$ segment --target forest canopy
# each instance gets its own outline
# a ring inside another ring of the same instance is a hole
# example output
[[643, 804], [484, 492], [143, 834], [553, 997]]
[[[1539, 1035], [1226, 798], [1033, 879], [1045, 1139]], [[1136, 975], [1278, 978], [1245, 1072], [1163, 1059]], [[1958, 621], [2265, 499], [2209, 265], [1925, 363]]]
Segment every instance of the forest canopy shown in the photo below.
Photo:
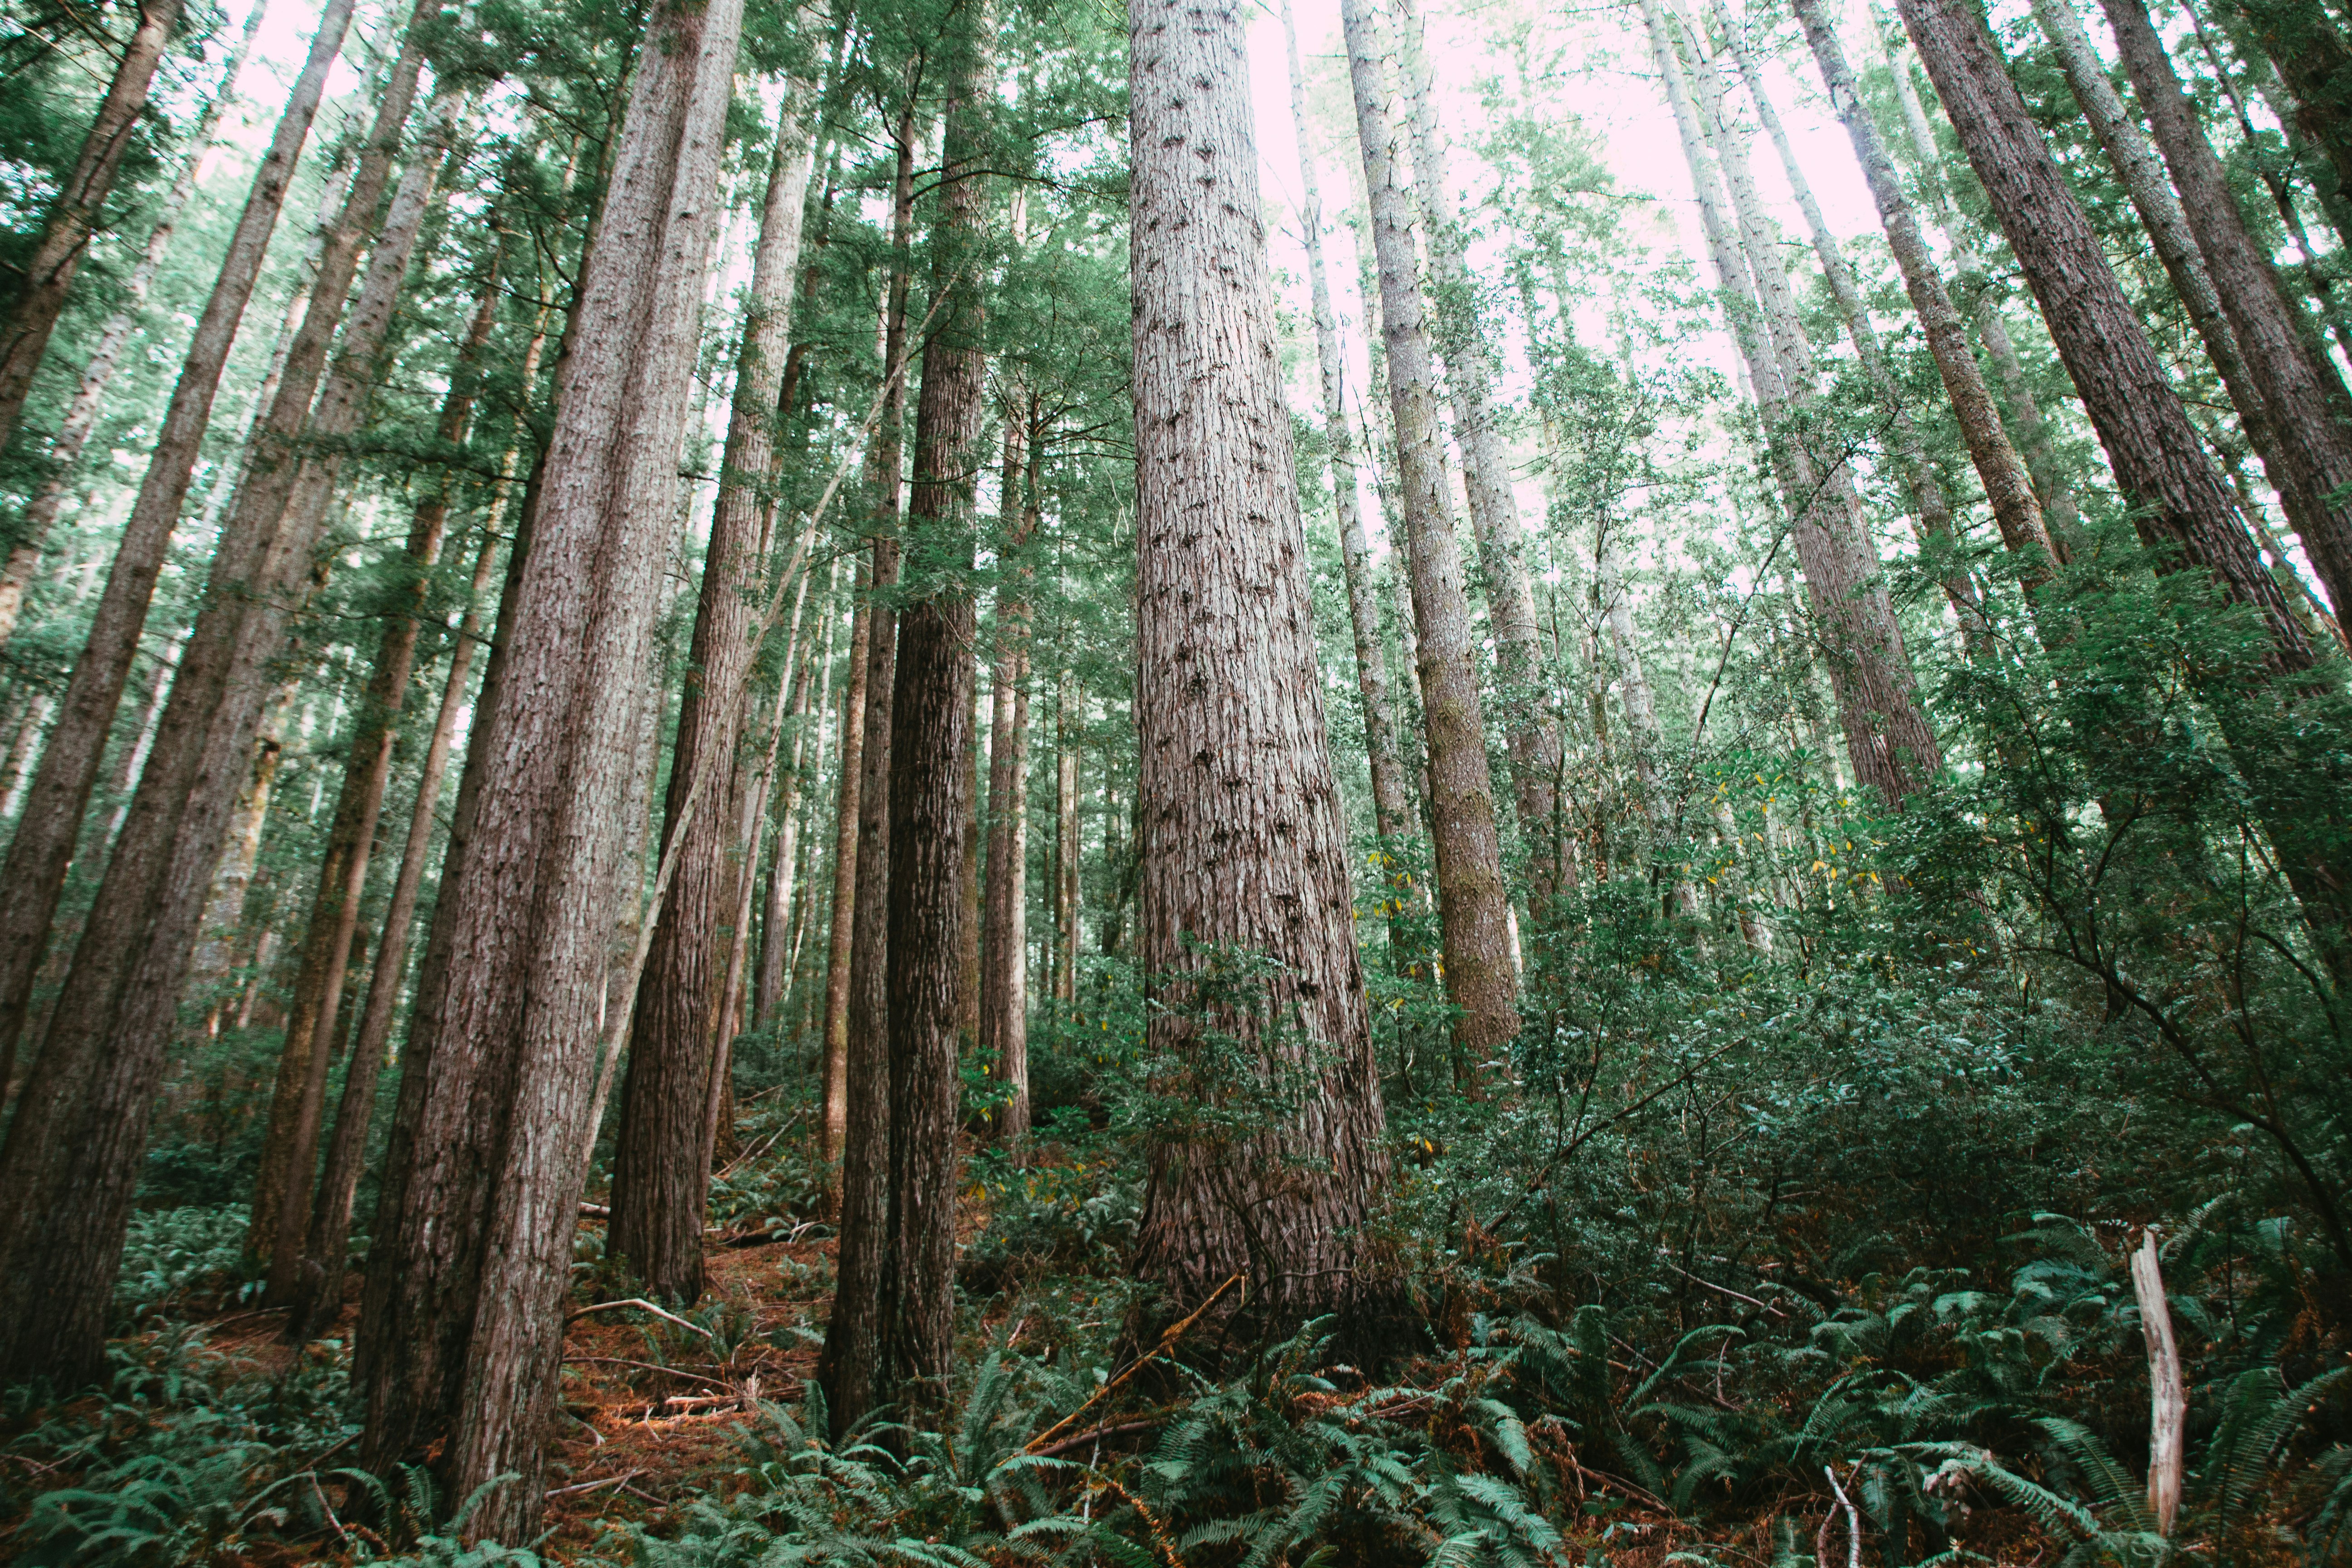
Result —
[[1722, 1568], [2352, 1564], [2352, 9], [2339, 0], [1643, 0], [1571, 8], [1425, 0], [0, 0], [0, 1557], [44, 1564], [1565, 1564]]

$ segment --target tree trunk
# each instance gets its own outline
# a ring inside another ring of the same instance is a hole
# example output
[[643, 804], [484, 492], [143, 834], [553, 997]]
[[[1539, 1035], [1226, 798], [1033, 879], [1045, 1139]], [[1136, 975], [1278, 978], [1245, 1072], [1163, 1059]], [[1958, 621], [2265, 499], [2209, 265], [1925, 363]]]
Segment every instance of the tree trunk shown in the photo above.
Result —
[[887, 953], [893, 722], [899, 619], [894, 594], [898, 579], [898, 522], [905, 377], [896, 374], [908, 355], [908, 259], [912, 236], [915, 104], [911, 88], [896, 127], [891, 266], [884, 314], [884, 415], [867, 467], [876, 503], [849, 982], [842, 1077], [845, 1109], [841, 1145], [836, 1289], [817, 1369], [836, 1437], [874, 1404], [882, 1334], [881, 1292], [886, 1257], [891, 1120]]
[[[317, 888], [302, 942], [255, 1189], [247, 1252], [269, 1265], [265, 1301], [273, 1306], [295, 1303], [334, 1034], [380, 814], [415, 658], [432, 568], [439, 558], [448, 510], [446, 481], [415, 507], [404, 552], [411, 579], [387, 618], [346, 754], [343, 777], [320, 860]], [[478, 381], [477, 363], [493, 328], [502, 297], [494, 259], [457, 357], [436, 429], [438, 439], [453, 446], [463, 441]], [[421, 159], [407, 178], [430, 178], [436, 165]]]
[[1395, 727], [1369, 545], [1361, 517], [1352, 437], [1346, 409], [1343, 370], [1322, 247], [1322, 211], [1306, 106], [1306, 89], [1288, 0], [1282, 10], [1288, 59], [1291, 103], [1302, 178], [1301, 226], [1307, 249], [1323, 413], [1364, 722], [1377, 831], [1385, 839], [1409, 833], [1412, 816], [1409, 789], [1396, 749]]
[[0, 320], [0, 450], [12, 445], [37, 372], [136, 127], [179, 12], [178, 0], [142, 0], [137, 10], [138, 25], [125, 47], [78, 159], [50, 206], [45, 226], [20, 279], [13, 279], [5, 320]]
[[1383, 47], [1366, 0], [1347, 0], [1342, 14], [1377, 261], [1381, 328], [1406, 533], [1431, 794], [1432, 819], [1448, 994], [1461, 1012], [1455, 1032], [1460, 1056], [1472, 1071], [1509, 1041], [1519, 1028], [1492, 784], [1486, 758], [1476, 657], [1458, 542], [1454, 532], [1433, 394], [1434, 375], [1415, 269], [1409, 199], [1399, 171]]
[[661, 845], [667, 854], [677, 837], [675, 866], [635, 1003], [626, 1083], [614, 1161], [608, 1245], [658, 1299], [691, 1304], [703, 1289], [702, 1233], [709, 1170], [707, 1103], [723, 1039], [734, 1032], [720, 1013], [728, 944], [722, 933], [751, 868], [736, 860], [740, 812], [730, 808], [722, 773], [680, 833], [680, 819], [698, 772], [733, 768], [758, 613], [750, 591], [764, 574], [760, 532], [779, 473], [773, 430], [791, 323], [811, 153], [805, 82], [788, 88], [769, 174], [735, 381], [732, 407], [672, 755]]
[[[0, 574], [0, 648], [4, 648], [16, 627], [26, 590], [37, 565], [47, 535], [61, 511], [69, 483], [94, 428], [103, 395], [121, 362], [121, 352], [142, 311], [227, 109], [236, 100], [236, 85], [265, 15], [268, 0], [251, 0], [242, 33], [223, 69], [217, 88], [188, 138], [178, 173], [158, 211], [140, 258], [123, 285], [121, 300], [101, 328], [83, 368], [79, 384], [45, 458], [48, 470], [27, 509]], [[178, 0], [165, 0], [164, 9], [175, 11]]]
[[[1737, 131], [1723, 117], [1718, 83], [1709, 71], [1686, 79], [1671, 26], [1654, 0], [1644, 0], [1643, 12], [1698, 195], [1701, 216], [1792, 518], [1791, 530], [1819, 637], [1825, 646], [1850, 759], [1858, 779], [1896, 806], [1941, 766], [1939, 750], [1916, 705], [1907, 657], [1843, 452], [1816, 449], [1813, 361]], [[1725, 224], [1717, 191], [1728, 193], [1738, 237]], [[1690, 101], [1693, 80], [1700, 101]]]
[[869, 604], [867, 568], [861, 563], [856, 584], [840, 724], [832, 898], [821, 1035], [822, 1059], [818, 1143], [820, 1161], [828, 1167], [840, 1159], [848, 1108], [846, 1086], [847, 1022], [858, 864], [864, 740], [873, 612]]
[[284, 750], [283, 725], [297, 695], [299, 680], [280, 682], [253, 740], [248, 765], [228, 816], [228, 824], [198, 917], [198, 936], [182, 987], [184, 999], [208, 1007], [207, 1032], [216, 1034], [219, 1017], [233, 995], [228, 984], [245, 930], [245, 909], [257, 867], [260, 846]]
[[1078, 700], [1075, 671], [1065, 668], [1058, 686], [1056, 714], [1056, 833], [1054, 861], [1055, 931], [1048, 995], [1066, 1007], [1075, 1002], [1076, 950], [1079, 942], [1080, 862]]
[[[1187, 9], [1168, 0], [1132, 0], [1129, 11], [1139, 570], [1138, 721], [1142, 838], [1139, 958], [1149, 994], [1148, 1054], [1172, 1120], [1154, 1141], [1136, 1269], [1160, 1288], [1160, 1315], [1182, 1316], [1235, 1273], [1245, 1276], [1252, 1311], [1274, 1324], [1361, 1300], [1355, 1242], [1382, 1176], [1382, 1114], [1349, 909], [1349, 855], [1327, 741], [1289, 415], [1284, 406], [1252, 121], [1245, 13], [1224, 4]], [[1351, 49], [1360, 72], [1378, 62], [1360, 44]], [[1363, 20], [1350, 0], [1351, 36]]]
[[[2091, 229], [1980, 22], [1946, 0], [1902, 0], [1903, 17], [2042, 310], [2146, 543], [2206, 573], [2223, 597], [2254, 609], [2270, 629], [2274, 668], [2296, 678], [2315, 666], [2315, 654], [2246, 531]], [[2352, 964], [2343, 933], [2347, 911], [2332, 847], [2307, 826], [2306, 785], [2291, 756], [2276, 753], [2274, 735], [2236, 744], [2232, 752], [2326, 962], [2341, 976]]]
[[1492, 394], [1493, 355], [1444, 179], [1444, 152], [1416, 0], [1396, 0], [1405, 47], [1402, 61], [1412, 104], [1413, 190], [1427, 235], [1434, 333], [1454, 412], [1454, 437], [1462, 454], [1465, 492], [1483, 575], [1489, 628], [1496, 644], [1497, 695], [1510, 764], [1530, 909], [1540, 924], [1548, 923], [1553, 900], [1565, 883], [1559, 855], [1557, 782], [1562, 760], [1562, 744], [1526, 559], [1528, 549]]
[[1007, 402], [1001, 500], [1003, 511], [1020, 520], [1003, 529], [1006, 574], [998, 591], [989, 757], [986, 867], [978, 1048], [997, 1086], [990, 1132], [999, 1146], [1019, 1153], [1029, 1131], [1026, 957], [1027, 751], [1030, 626], [1024, 555], [1038, 521], [1035, 488], [1022, 481], [1044, 433], [1028, 426], [1036, 417], [1034, 396]]
[[[11, 896], [0, 908], [0, 1068], [12, 1060], [26, 1026], [33, 982], [47, 943], [106, 742], [138, 647], [139, 636], [184, 500], [227, 355], [257, 277], [285, 195], [352, 15], [353, 0], [330, 0], [313, 32], [309, 54], [259, 166], [190, 346], [114, 561], [0, 875]], [[177, 973], [166, 981], [176, 995]]]
[[367, 1405], [360, 1459], [381, 1475], [441, 1439], [436, 1473], [452, 1499], [488, 1488], [469, 1525], [484, 1538], [511, 1543], [532, 1536], [542, 1506], [546, 1424], [552, 1414], [583, 1160], [579, 1155], [597, 1067], [594, 1044], [618, 855], [613, 823], [627, 787], [628, 757], [608, 739], [622, 731], [646, 676], [659, 569], [669, 541], [741, 20], [739, 0], [663, 6], [653, 15], [614, 149], [611, 183], [580, 282], [572, 351], [558, 367], [556, 412], [497, 707], [488, 713], [469, 849], [450, 867], [408, 1047], [363, 1303], [357, 1380]]
[[2261, 416], [2250, 432], [2273, 437], [2261, 449], [2269, 476], [2333, 604], [2352, 606], [2352, 507], [2343, 496], [2352, 481], [2352, 402], [2334, 368], [2313, 347], [2267, 257], [2249, 234], [2226, 179], [2143, 6], [2135, 0], [2103, 0], [2125, 65], [2179, 190], [2185, 215], [2261, 403]]
[[1963, 322], [1947, 290], [1891, 160], [1868, 113], [1822, 0], [1794, 0], [1794, 5], [1835, 110], [1846, 128], [1971, 458], [2007, 550], [2026, 557], [2021, 568], [2028, 591], [2046, 579], [2055, 554], [2028, 470], [2012, 444], [1969, 342]]
[[[268, 689], [263, 672], [282, 647], [287, 624], [316, 580], [310, 563], [336, 461], [331, 453], [307, 458], [285, 490], [256, 486], [219, 541], [199, 616], [159, 729], [156, 746], [84, 929], [0, 1164], [0, 1189], [10, 1200], [0, 1231], [9, 1333], [0, 1340], [0, 1368], [35, 1364], [81, 1372], [100, 1364], [105, 1301], [142, 1161], [144, 1137], [201, 912], [236, 789], [238, 760], [248, 754]], [[431, 185], [428, 179], [408, 205], [394, 203], [333, 376], [321, 392], [311, 428], [329, 441], [350, 433], [381, 370], [376, 356]], [[371, 217], [408, 107], [396, 73], [379, 106], [376, 132], [354, 197], [384, 153], [365, 208]], [[352, 228], [330, 244], [319, 287], [339, 301], [348, 287], [363, 229]], [[313, 385], [332, 321], [324, 322], [316, 356], [297, 355]]]

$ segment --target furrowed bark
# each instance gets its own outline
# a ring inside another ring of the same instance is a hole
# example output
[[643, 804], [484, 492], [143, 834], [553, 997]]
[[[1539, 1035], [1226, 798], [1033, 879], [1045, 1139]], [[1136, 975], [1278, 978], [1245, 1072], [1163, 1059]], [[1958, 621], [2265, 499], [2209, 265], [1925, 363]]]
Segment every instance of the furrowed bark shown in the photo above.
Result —
[[360, 1462], [386, 1476], [438, 1439], [442, 1495], [463, 1498], [487, 1488], [468, 1524], [485, 1539], [511, 1542], [531, 1537], [543, 1504], [544, 1430], [553, 1408], [583, 1160], [618, 859], [614, 821], [628, 786], [629, 758], [609, 738], [624, 731], [644, 680], [677, 487], [741, 20], [740, 0], [663, 5], [654, 13], [613, 154], [613, 171], [557, 379], [556, 416], [515, 600], [499, 704], [488, 714], [467, 849], [450, 868], [412, 1029], [362, 1307], [358, 1381], [367, 1405]]
[[991, 1136], [1000, 1146], [1019, 1152], [1029, 1131], [1026, 950], [1029, 608], [1024, 594], [1028, 572], [1022, 557], [1038, 522], [1034, 485], [1024, 486], [1024, 467], [1043, 436], [1027, 426], [1036, 416], [1032, 397], [1007, 407], [1000, 504], [1020, 521], [1006, 529], [1003, 555], [1010, 570], [998, 591], [991, 721], [979, 1051], [991, 1068], [998, 1098], [991, 1116]]
[[[1151, 1003], [1147, 1051], [1177, 1120], [1154, 1143], [1136, 1268], [1161, 1292], [1155, 1315], [1180, 1319], [1236, 1273], [1247, 1279], [1251, 1310], [1271, 1324], [1364, 1301], [1357, 1236], [1386, 1171], [1367, 1004], [1350, 921], [1348, 856], [1325, 726], [1289, 417], [1283, 404], [1252, 121], [1244, 11], [1130, 0], [1135, 394], [1139, 468], [1139, 959]], [[1225, 1101], [1270, 1095], [1255, 1131], [1237, 1137], [1183, 1115], [1197, 1096]], [[1230, 1054], [1209, 1045], [1217, 1033], [1239, 1043]]]

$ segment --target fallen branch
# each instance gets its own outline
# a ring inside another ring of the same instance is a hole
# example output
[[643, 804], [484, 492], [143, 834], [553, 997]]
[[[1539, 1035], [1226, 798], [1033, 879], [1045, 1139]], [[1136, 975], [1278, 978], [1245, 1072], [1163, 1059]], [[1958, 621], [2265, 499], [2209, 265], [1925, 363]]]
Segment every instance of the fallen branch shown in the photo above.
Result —
[[676, 1368], [622, 1358], [597, 1356], [565, 1356], [565, 1364], [618, 1364], [667, 1374], [704, 1384], [711, 1387], [727, 1388], [730, 1386], [725, 1383], [681, 1371]]
[[641, 1298], [634, 1298], [595, 1304], [569, 1314], [563, 1321], [567, 1331], [571, 1324], [591, 1314], [621, 1308], [637, 1308], [715, 1342], [715, 1336], [707, 1329]]
[[1043, 1447], [1028, 1450], [1034, 1458], [1054, 1458], [1083, 1448], [1097, 1442], [1155, 1430], [1165, 1425], [1165, 1417], [1155, 1416], [1112, 1425], [1103, 1426], [1060, 1440]]
[[624, 1486], [630, 1480], [644, 1473], [641, 1469], [634, 1469], [621, 1475], [599, 1480], [551, 1489], [543, 1493], [545, 1500], [598, 1490], [608, 1487]]
[[1238, 1271], [1219, 1286], [1193, 1312], [1164, 1331], [1158, 1344], [1100, 1389], [1077, 1408], [1025, 1445], [1024, 1452], [1032, 1456], [1089, 1409], [1124, 1384], [1146, 1365], [1172, 1348], [1181, 1337], [1230, 1289], [1244, 1278]]

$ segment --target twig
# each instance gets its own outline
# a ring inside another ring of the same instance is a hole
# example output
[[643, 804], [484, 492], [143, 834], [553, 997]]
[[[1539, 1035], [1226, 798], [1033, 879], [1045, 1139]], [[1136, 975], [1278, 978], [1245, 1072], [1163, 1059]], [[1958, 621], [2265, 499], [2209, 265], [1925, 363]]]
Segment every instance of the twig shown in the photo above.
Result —
[[548, 1490], [543, 1494], [543, 1498], [550, 1499], [583, 1493], [615, 1486], [625, 1486], [626, 1482], [644, 1473], [642, 1469], [634, 1469], [615, 1477]]
[[1166, 1417], [1154, 1416], [1095, 1428], [1029, 1451], [1035, 1458], [1055, 1458], [1086, 1447], [1090, 1443], [1154, 1430], [1165, 1425]]
[[715, 1342], [715, 1336], [707, 1329], [641, 1298], [634, 1298], [595, 1304], [569, 1314], [563, 1321], [567, 1331], [571, 1324], [589, 1315], [609, 1310], [630, 1307], [646, 1311]]
[[[1838, 1501], [1843, 1507], [1847, 1518], [1849, 1538], [1848, 1568], [1859, 1568], [1861, 1553], [1861, 1525], [1857, 1510], [1838, 1481], [1832, 1467], [1824, 1466], [1824, 1470]], [[1826, 1540], [1830, 1522], [1825, 1520], [1821, 1536], [1817, 1540], [1817, 1555], [1825, 1555]]]
[[1669, 1269], [1706, 1288], [1752, 1305], [1775, 1317], [1786, 1317], [1780, 1310], [1753, 1297], [1707, 1280], [1675, 1264], [1669, 1259], [1661, 1259]]
[[1032, 1455], [1136, 1374], [1140, 1369], [1172, 1348], [1176, 1342], [1234, 1285], [1244, 1278], [1238, 1271], [1219, 1286], [1192, 1314], [1166, 1330], [1156, 1346], [1101, 1388], [1085, 1403], [1026, 1445], [1023, 1452]]
[[677, 1369], [624, 1358], [595, 1356], [568, 1356], [564, 1358], [566, 1364], [619, 1364], [667, 1374], [704, 1384], [711, 1387], [727, 1388], [730, 1386], [725, 1383], [681, 1371]]

